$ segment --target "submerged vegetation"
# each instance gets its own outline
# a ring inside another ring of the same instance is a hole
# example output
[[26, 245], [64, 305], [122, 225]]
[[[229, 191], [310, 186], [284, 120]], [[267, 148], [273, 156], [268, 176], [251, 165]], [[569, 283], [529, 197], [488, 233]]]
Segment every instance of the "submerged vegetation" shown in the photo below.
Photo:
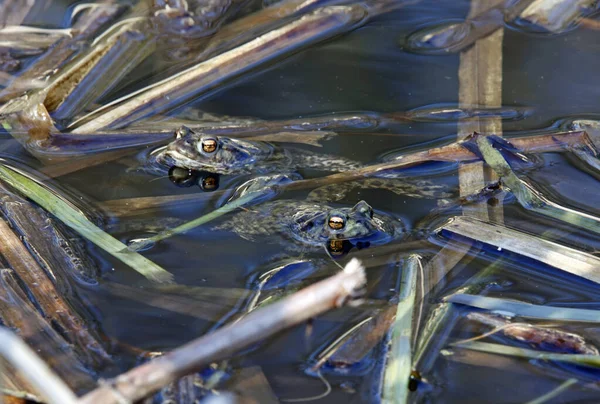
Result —
[[101, 0], [3, 0], [0, 9], [0, 355], [0, 395], [11, 402], [76, 403], [318, 402], [455, 403], [474, 396], [481, 402], [598, 402], [600, 250], [600, 127], [593, 71], [598, 2], [586, 0], [444, 1], [410, 0], [209, 0]]

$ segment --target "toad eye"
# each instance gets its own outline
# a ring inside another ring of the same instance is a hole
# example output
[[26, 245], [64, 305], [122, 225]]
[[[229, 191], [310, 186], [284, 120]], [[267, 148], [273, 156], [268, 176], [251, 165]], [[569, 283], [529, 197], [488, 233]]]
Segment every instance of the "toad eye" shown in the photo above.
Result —
[[199, 151], [204, 153], [211, 154], [215, 152], [217, 150], [218, 146], [218, 139], [215, 137], [202, 137], [198, 145], [198, 147]]
[[345, 219], [342, 217], [337, 215], [333, 215], [329, 217], [328, 221], [328, 225], [331, 229], [335, 230], [339, 230], [343, 228], [345, 225]]
[[218, 189], [219, 185], [219, 177], [215, 175], [208, 175], [206, 176], [205, 176], [200, 180], [198, 185], [199, 185], [202, 190], [206, 192], [210, 192], [215, 190]]

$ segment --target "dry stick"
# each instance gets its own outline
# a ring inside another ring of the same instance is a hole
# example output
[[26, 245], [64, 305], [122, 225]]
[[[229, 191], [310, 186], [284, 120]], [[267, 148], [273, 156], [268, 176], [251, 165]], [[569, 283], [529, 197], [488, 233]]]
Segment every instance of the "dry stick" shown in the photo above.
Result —
[[14, 50], [18, 55], [29, 56], [33, 56], [38, 54], [44, 50], [55, 44], [57, 40], [66, 37], [71, 36], [71, 29], [39, 28], [39, 27], [23, 25], [13, 25], [4, 27], [0, 29], [0, 46], [10, 48], [11, 54]]
[[[460, 142], [407, 155], [396, 161], [368, 166], [354, 171], [334, 174], [316, 179], [302, 180], [282, 185], [280, 189], [291, 190], [313, 188], [331, 184], [356, 180], [370, 176], [375, 176], [381, 172], [400, 169], [431, 161], [456, 162], [476, 160], [480, 159], [476, 154], [472, 152]], [[585, 132], [569, 132], [553, 135], [545, 135], [508, 139], [511, 144], [522, 153], [541, 153], [563, 151], [584, 144], [590, 147], [594, 150], [591, 141]]]
[[[600, 258], [584, 252], [550, 241], [496, 224], [486, 223], [473, 218], [463, 217], [456, 217], [440, 229], [452, 233], [505, 250], [512, 251], [518, 254], [535, 260], [563, 271], [583, 278], [600, 285], [600, 275], [597, 270], [600, 266]], [[467, 290], [460, 293], [469, 293]]]
[[230, 357], [240, 350], [294, 325], [301, 323], [324, 312], [341, 306], [364, 287], [366, 280], [365, 272], [359, 261], [353, 258], [346, 266], [343, 272], [308, 287], [282, 300], [252, 312], [237, 322], [226, 326], [193, 341], [164, 356], [133, 369], [119, 376], [108, 385], [102, 386], [81, 398], [80, 404], [90, 404], [94, 403], [115, 404], [122, 402], [134, 402], [158, 390], [164, 386], [188, 374], [198, 371], [212, 362]]
[[[77, 128], [78, 132], [91, 133], [103, 128], [118, 128], [126, 126], [139, 119], [167, 111], [196, 96], [212, 89], [218, 84], [226, 80], [272, 60], [283, 53], [289, 53], [307, 45], [326, 39], [351, 29], [365, 19], [366, 9], [359, 5], [344, 7], [325, 7], [307, 15], [281, 28], [269, 32], [241, 46], [195, 66], [180, 73], [115, 101], [89, 115], [97, 117]], [[90, 119], [84, 116], [83, 120]]]
[[[81, 362], [71, 346], [57, 331], [53, 329], [49, 321], [43, 317], [31, 302], [22, 288], [13, 270], [3, 268], [0, 272], [0, 316], [3, 325], [18, 331], [20, 337], [37, 352], [40, 357], [76, 392], [86, 392], [95, 387], [96, 384], [89, 371]], [[13, 376], [9, 372], [7, 376]]]
[[34, 5], [36, 0], [4, 0], [2, 3], [2, 13], [0, 13], [0, 27], [4, 27], [8, 25], [20, 25], [26, 17], [29, 12]]
[[105, 4], [99, 4], [83, 11], [72, 28], [73, 38], [63, 38], [36, 61], [8, 87], [1, 91], [0, 95], [3, 99], [8, 100], [21, 94], [24, 88], [27, 88], [29, 82], [39, 80], [43, 80], [49, 75], [56, 71], [75, 55], [82, 50], [86, 41], [96, 36], [106, 24], [114, 20], [124, 10], [123, 6], [102, 2]]
[[[480, 104], [489, 108], [500, 107], [502, 100], [502, 53], [503, 31], [501, 24], [498, 30], [486, 38], [478, 40], [473, 47], [461, 53], [460, 58], [459, 79], [460, 84], [459, 93], [460, 104]], [[424, 328], [414, 358], [413, 364], [420, 367], [421, 371], [426, 372], [430, 370], [449, 332], [453, 327], [457, 317], [453, 304], [441, 303], [436, 306]], [[471, 244], [460, 248], [454, 240], [450, 240], [436, 257], [428, 263], [429, 269], [438, 268], [442, 275], [438, 278], [441, 283], [449, 271], [462, 261], [472, 259], [475, 255], [469, 255]], [[483, 162], [478, 159], [466, 164], [461, 164], [458, 169], [461, 197], [470, 195], [484, 187], [486, 182], [486, 171]], [[499, 117], [488, 120], [462, 120], [459, 125], [458, 140], [467, 140], [473, 132], [502, 134], [502, 123]], [[500, 216], [502, 212], [502, 207], [488, 211], [487, 203], [479, 203], [475, 207], [463, 208], [463, 214], [488, 219], [490, 213]], [[473, 0], [471, 3], [470, 18], [492, 7], [502, 7], [501, 1], [479, 2]], [[519, 139], [512, 139], [513, 145], [518, 148], [522, 148], [517, 145]], [[526, 143], [529, 138], [522, 138]], [[580, 135], [587, 137], [584, 132]], [[427, 278], [432, 279], [428, 273]], [[495, 217], [501, 221], [501, 217]]]
[[[480, 160], [479, 156], [472, 152], [459, 141], [448, 145], [406, 155], [396, 161], [366, 166], [357, 170], [334, 174], [319, 178], [297, 181], [279, 186], [281, 190], [296, 190], [317, 188], [321, 186], [352, 181], [375, 175], [381, 172], [406, 168], [419, 164], [432, 161], [453, 162]], [[540, 153], [568, 151], [573, 148], [585, 146], [595, 151], [593, 144], [585, 132], [579, 131], [548, 135], [530, 136], [507, 139], [519, 152], [536, 154]], [[140, 213], [143, 209], [154, 209], [174, 204], [192, 204], [202, 201], [211, 199], [218, 195], [222, 195], [226, 190], [209, 193], [201, 193], [190, 195], [159, 196], [135, 198], [127, 198], [102, 202], [103, 207], [118, 216]]]
[[197, 54], [190, 54], [191, 59], [177, 64], [167, 71], [177, 69], [187, 68], [196, 63], [203, 61], [241, 45], [254, 39], [268, 31], [276, 27], [281, 25], [286, 18], [299, 15], [307, 12], [315, 8], [337, 4], [344, 1], [336, 0], [283, 0], [232, 22], [224, 26], [213, 35], [203, 50]]
[[22, 341], [6, 328], [0, 326], [0, 354], [22, 373], [51, 404], [75, 404], [77, 399], [73, 392], [68, 388], [60, 378], [56, 376], [40, 358]]
[[[503, 25], [502, 11], [504, 0], [498, 0], [481, 2], [472, 0], [469, 17], [473, 18], [480, 14], [484, 14], [494, 10], [500, 14], [500, 23], [495, 27], [496, 31], [487, 37], [480, 39], [470, 48], [462, 52], [460, 56], [459, 79], [459, 106], [478, 105], [489, 108], [500, 108], [502, 103], [502, 61]], [[477, 161], [460, 165], [458, 170], [461, 196], [469, 195], [485, 187], [486, 170], [483, 162]], [[502, 122], [499, 116], [484, 120], [476, 119], [461, 120], [459, 124], [458, 140], [463, 140], [475, 132], [487, 134], [492, 133], [498, 136], [502, 136]], [[502, 214], [501, 206], [492, 211], [484, 201], [476, 205], [463, 208], [463, 214], [475, 215], [481, 219], [487, 219], [490, 214]], [[490, 180], [497, 180], [492, 175]]]
[[4, 219], [0, 219], [0, 253], [7, 261], [30, 290], [32, 295], [48, 320], [57, 323], [67, 334], [69, 339], [78, 346], [87, 347], [88, 351], [83, 353], [88, 355], [88, 361], [92, 363], [96, 361], [105, 362], [110, 361], [110, 357], [99, 342], [90, 334], [84, 320], [77, 315], [63, 298], [44, 271], [26, 249], [19, 238], [10, 228]]
[[55, 78], [47, 90], [47, 95], [43, 103], [55, 119], [70, 119], [117, 85], [117, 83], [155, 50], [155, 38], [152, 34], [150, 20], [134, 18], [118, 24], [118, 28], [94, 43], [90, 50], [75, 62], [71, 64]]

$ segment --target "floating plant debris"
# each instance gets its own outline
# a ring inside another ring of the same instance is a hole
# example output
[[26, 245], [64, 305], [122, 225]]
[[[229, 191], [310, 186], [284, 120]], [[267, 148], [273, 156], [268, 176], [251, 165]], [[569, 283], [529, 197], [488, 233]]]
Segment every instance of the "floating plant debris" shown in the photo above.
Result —
[[0, 391], [2, 398], [61, 404], [147, 402], [189, 404], [198, 402], [459, 403], [474, 397], [481, 402], [503, 402], [598, 402], [595, 382], [600, 361], [597, 325], [600, 321], [600, 114], [597, 110], [597, 1], [587, 0], [276, 0], [114, 0], [82, 1], [4, 0], [0, 9], [0, 263]]

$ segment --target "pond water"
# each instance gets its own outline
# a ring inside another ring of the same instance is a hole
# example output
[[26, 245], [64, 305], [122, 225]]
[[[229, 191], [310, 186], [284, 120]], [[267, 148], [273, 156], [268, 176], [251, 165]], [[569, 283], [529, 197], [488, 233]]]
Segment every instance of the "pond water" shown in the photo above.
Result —
[[[280, 296], [335, 273], [354, 256], [360, 256], [368, 268], [367, 299], [373, 304], [337, 310], [276, 335], [230, 361], [226, 380], [215, 388], [226, 390], [240, 384], [240, 368], [264, 373], [273, 394], [280, 399], [319, 397], [327, 388], [322, 379], [307, 370], [321, 351], [360, 322], [389, 308], [402, 286], [401, 255], [419, 254], [425, 264], [449, 242], [469, 243], [432, 231], [447, 218], [463, 214], [459, 205], [444, 212], [432, 223], [428, 214], [446, 201], [455, 204], [461, 181], [456, 163], [432, 163], [411, 168], [409, 177], [445, 187], [446, 197], [397, 194], [384, 189], [353, 189], [335, 206], [352, 206], [364, 199], [377, 212], [401, 219], [411, 231], [409, 237], [332, 257], [323, 249], [284, 250], [273, 236], [262, 243], [244, 239], [233, 232], [213, 228], [228, 223], [236, 211], [188, 232], [162, 240], [141, 254], [172, 273], [180, 287], [166, 292], [88, 241], [86, 251], [100, 269], [99, 284], [91, 286], [73, 284], [79, 297], [89, 305], [100, 332], [110, 344], [118, 365], [99, 373], [107, 378], [136, 365], [140, 359], [132, 349], [161, 352], [171, 350], [228, 322], [245, 310], [262, 274], [283, 262], [296, 261], [264, 295]], [[261, 67], [221, 85], [169, 114], [176, 120], [204, 113], [269, 120], [306, 119], [324, 114], [354, 112], [390, 113], [458, 106], [460, 53], [431, 55], [408, 52], [404, 46], [407, 37], [419, 29], [445, 21], [463, 21], [472, 6], [469, 0], [421, 0], [370, 19], [365, 25]], [[512, 26], [503, 26], [501, 100], [506, 111], [527, 109], [527, 114], [501, 122], [506, 136], [522, 136], [547, 133], [559, 127], [558, 123], [597, 113], [598, 90], [594, 84], [598, 61], [598, 32], [586, 24], [559, 34], [540, 34]], [[465, 317], [473, 308], [454, 304], [451, 314], [416, 368], [422, 378], [408, 400], [417, 403], [525, 403], [552, 390], [571, 377], [579, 381], [550, 402], [596, 402], [598, 370], [455, 348], [449, 344], [490, 331]], [[223, 204], [229, 194], [221, 192], [241, 184], [248, 176], [221, 175], [218, 192], [206, 192], [198, 186], [179, 187], [165, 174], [158, 175], [137, 169], [148, 148], [141, 147], [128, 156], [55, 177], [52, 184], [89, 203], [81, 208], [102, 220], [105, 230], [125, 243], [207, 214]], [[444, 297], [475, 283], [481, 295], [542, 305], [600, 310], [599, 285], [522, 255], [477, 241], [449, 268], [446, 278], [418, 300], [414, 337], [417, 347], [423, 340], [425, 324]], [[337, 155], [369, 165], [387, 158], [454, 142], [461, 123], [452, 117], [443, 120], [394, 121], [367, 128], [332, 129], [338, 134], [322, 142], [322, 148], [304, 144], [287, 145], [310, 152]], [[533, 156], [519, 171], [549, 200], [593, 216], [599, 214], [598, 173], [567, 153], [546, 153]], [[368, 353], [355, 364], [327, 364], [321, 372], [331, 386], [331, 393], [312, 402], [333, 403], [379, 402], [389, 335], [381, 335]], [[505, 226], [591, 254], [600, 250], [599, 234], [525, 209], [508, 190], [499, 198]], [[99, 102], [108, 103], [153, 81], [164, 68], [165, 52], [142, 63]], [[23, 24], [60, 29], [68, 25], [68, 16], [77, 3], [53, 0], [48, 10], [37, 3]], [[186, 196], [203, 194], [192, 203], [165, 204], [153, 209], [133, 209], [125, 215], [112, 215], [104, 203], [127, 198]], [[36, 160], [6, 132], [0, 138], [2, 156], [42, 171], [47, 163]], [[592, 346], [600, 344], [599, 323], [553, 322], [554, 326], [583, 336]], [[496, 335], [485, 341], [526, 348], [530, 345]], [[276, 198], [304, 201], [310, 189], [283, 193]], [[329, 174], [301, 166], [299, 172], [305, 180]], [[258, 402], [271, 402], [266, 394], [250, 388], [245, 391]], [[492, 265], [495, 272], [478, 280], [473, 277]], [[154, 132], [154, 122], [135, 124]], [[526, 323], [547, 324], [544, 320], [523, 319]]]

